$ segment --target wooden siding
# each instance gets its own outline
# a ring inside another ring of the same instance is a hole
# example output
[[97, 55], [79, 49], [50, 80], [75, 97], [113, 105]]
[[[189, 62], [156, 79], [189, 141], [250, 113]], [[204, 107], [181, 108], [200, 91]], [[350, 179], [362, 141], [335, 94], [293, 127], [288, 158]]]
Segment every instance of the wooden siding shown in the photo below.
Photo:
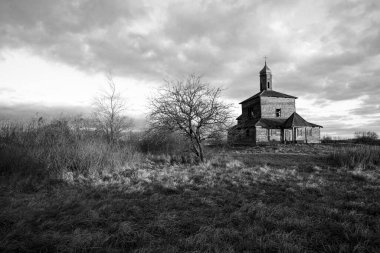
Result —
[[260, 127], [259, 125], [257, 128], [256, 126], [256, 142], [268, 142], [268, 129]]
[[260, 98], [261, 112], [261, 117], [264, 118], [276, 118], [276, 109], [281, 109], [281, 117], [279, 118], [289, 118], [295, 111], [295, 99], [293, 98], [288, 98], [266, 97], [262, 97]]
[[249, 115], [249, 112], [250, 108], [253, 112], [254, 116], [253, 118], [261, 118], [260, 98], [259, 98], [248, 101], [246, 103], [242, 104], [242, 117], [243, 117], [242, 121], [245, 121], [252, 118], [253, 117]]
[[300, 128], [295, 128], [294, 133], [295, 131], [295, 137], [297, 142], [308, 143], [320, 143], [320, 128], [318, 127], [304, 127]]
[[[229, 131], [228, 134], [228, 141], [232, 143], [239, 144], [252, 144], [252, 145], [256, 144], [256, 129], [254, 128], [242, 128], [240, 129], [234, 129], [233, 131]], [[248, 132], [248, 136], [247, 134]]]
[[[229, 142], [237, 144], [250, 144], [276, 142], [282, 142], [289, 143], [293, 142], [293, 133], [292, 129], [267, 129], [260, 126], [256, 126], [258, 127], [236, 129], [229, 131], [228, 136]], [[294, 133], [296, 143], [320, 143], [320, 127], [303, 127], [301, 128], [294, 128]]]

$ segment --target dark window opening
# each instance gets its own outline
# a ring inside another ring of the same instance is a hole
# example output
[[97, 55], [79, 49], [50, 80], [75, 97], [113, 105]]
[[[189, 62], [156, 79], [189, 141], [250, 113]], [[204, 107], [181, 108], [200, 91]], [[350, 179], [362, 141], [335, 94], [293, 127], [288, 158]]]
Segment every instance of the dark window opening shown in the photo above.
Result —
[[268, 88], [270, 88], [270, 82], [268, 82]]
[[250, 118], [254, 118], [255, 116], [253, 108], [248, 108], [248, 117]]
[[276, 117], [281, 117], [281, 109], [276, 109]]

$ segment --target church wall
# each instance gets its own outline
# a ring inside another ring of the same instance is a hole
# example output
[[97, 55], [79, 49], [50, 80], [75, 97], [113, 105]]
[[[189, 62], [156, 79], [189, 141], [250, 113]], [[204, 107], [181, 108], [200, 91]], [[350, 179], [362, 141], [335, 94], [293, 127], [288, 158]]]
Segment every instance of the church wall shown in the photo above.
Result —
[[302, 128], [296, 128], [295, 131], [296, 140], [297, 142], [312, 143], [320, 143], [320, 128], [318, 127], [304, 127]]
[[302, 128], [295, 128], [294, 131], [296, 142], [300, 143], [304, 143], [305, 141], [305, 135], [307, 131], [305, 131], [305, 127], [300, 127]]
[[284, 129], [284, 138], [286, 142], [291, 142], [293, 139], [292, 129]]
[[269, 139], [270, 141], [281, 142], [281, 131], [283, 130], [279, 129], [268, 129]]
[[255, 118], [259, 118], [261, 117], [260, 104], [260, 100], [259, 98], [248, 101], [246, 103], [242, 104], [242, 114], [245, 116], [242, 116], [246, 119], [252, 118], [251, 114], [250, 116], [249, 113], [249, 108], [251, 108], [254, 115], [253, 117]]
[[282, 142], [282, 129], [268, 129], [257, 126], [256, 129], [256, 142], [262, 142], [260, 143], [269, 142]]
[[295, 99], [293, 98], [287, 98], [267, 97], [261, 97], [261, 102], [260, 100], [261, 106], [261, 117], [264, 118], [276, 118], [276, 109], [281, 109], [281, 117], [279, 118], [287, 118], [291, 116], [291, 114], [295, 112]]
[[256, 129], [254, 128], [243, 128], [239, 129], [235, 129], [228, 132], [228, 141], [233, 143], [236, 144], [256, 144], [256, 137], [255, 139], [256, 133]]
[[254, 127], [252, 128], [250, 128], [250, 134], [248, 138], [249, 143], [256, 144], [256, 128]]
[[[282, 142], [281, 131], [285, 131], [283, 133], [284, 138], [288, 143], [293, 141], [293, 133], [291, 129], [268, 129], [257, 126], [255, 129], [255, 127], [247, 129], [248, 128], [235, 129], [228, 132], [228, 138], [229, 142], [237, 144], [250, 144], [254, 145], [257, 143]], [[320, 143], [320, 127], [302, 127], [294, 130], [296, 141], [299, 143]], [[247, 130], [249, 131], [247, 135]], [[309, 134], [311, 130], [311, 135]]]
[[268, 142], [268, 129], [260, 127], [261, 126], [257, 126], [256, 129], [256, 142]]
[[307, 136], [308, 138], [308, 143], [320, 143], [320, 128], [318, 127], [315, 127], [311, 128], [312, 132], [312, 136]]

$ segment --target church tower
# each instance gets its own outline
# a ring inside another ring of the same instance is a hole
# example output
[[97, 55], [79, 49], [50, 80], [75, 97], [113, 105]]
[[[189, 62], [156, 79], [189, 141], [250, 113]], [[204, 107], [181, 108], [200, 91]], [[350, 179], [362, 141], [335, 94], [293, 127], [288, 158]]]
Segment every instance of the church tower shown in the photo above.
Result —
[[260, 71], [260, 91], [268, 90], [272, 90], [272, 74], [270, 69], [267, 65], [265, 59], [265, 64], [264, 68]]

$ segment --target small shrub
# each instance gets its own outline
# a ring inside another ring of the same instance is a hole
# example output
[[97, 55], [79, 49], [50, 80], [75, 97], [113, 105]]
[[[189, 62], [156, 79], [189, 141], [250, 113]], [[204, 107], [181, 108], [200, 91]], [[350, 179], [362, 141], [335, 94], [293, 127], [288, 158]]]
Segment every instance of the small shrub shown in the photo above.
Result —
[[139, 150], [144, 153], [161, 154], [178, 154], [183, 153], [188, 150], [189, 145], [185, 138], [181, 135], [177, 133], [152, 130], [149, 129], [141, 134], [138, 142]]

